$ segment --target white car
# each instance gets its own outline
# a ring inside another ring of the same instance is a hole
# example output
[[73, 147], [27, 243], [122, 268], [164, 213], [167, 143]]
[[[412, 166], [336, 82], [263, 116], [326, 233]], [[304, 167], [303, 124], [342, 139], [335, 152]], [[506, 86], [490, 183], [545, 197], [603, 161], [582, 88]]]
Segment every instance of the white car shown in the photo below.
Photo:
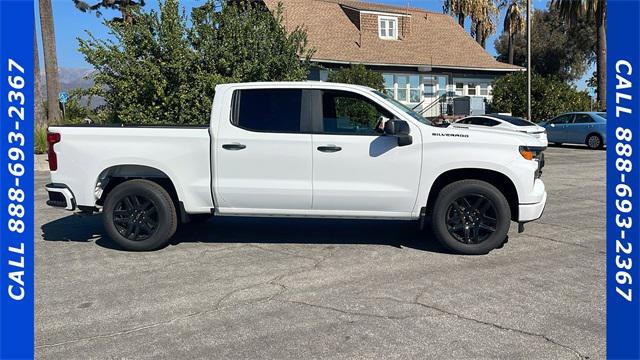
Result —
[[547, 133], [545, 128], [534, 123], [523, 119], [522, 118], [498, 114], [489, 114], [487, 115], [477, 115], [466, 117], [455, 122], [454, 125], [458, 126], [462, 125], [470, 127], [474, 127], [478, 126], [485, 127], [490, 127], [497, 130], [502, 130], [519, 132], [531, 135], [537, 138], [546, 146], [548, 146]]
[[48, 135], [51, 182], [46, 187], [49, 193], [48, 205], [86, 212], [101, 212], [106, 233], [123, 248], [130, 250], [150, 250], [164, 247], [175, 233], [177, 224], [212, 216], [270, 216], [408, 220], [431, 225], [437, 239], [454, 251], [466, 254], [483, 254], [503, 245], [512, 220], [521, 224], [540, 218], [546, 203], [547, 195], [541, 176], [543, 143], [524, 133], [504, 133], [452, 127], [439, 127], [385, 95], [368, 87], [322, 82], [272, 82], [217, 85], [208, 127], [98, 126], [50, 126]]

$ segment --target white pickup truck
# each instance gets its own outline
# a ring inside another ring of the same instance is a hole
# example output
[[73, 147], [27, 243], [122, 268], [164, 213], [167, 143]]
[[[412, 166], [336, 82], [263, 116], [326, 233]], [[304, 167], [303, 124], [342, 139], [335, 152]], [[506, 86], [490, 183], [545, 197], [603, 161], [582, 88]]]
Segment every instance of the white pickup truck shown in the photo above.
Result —
[[436, 126], [386, 95], [366, 87], [322, 82], [274, 82], [217, 85], [208, 127], [50, 126], [48, 136], [51, 183], [45, 186], [49, 194], [48, 205], [86, 212], [102, 212], [106, 234], [127, 250], [154, 250], [166, 245], [179, 224], [212, 216], [255, 216], [414, 220], [430, 224], [437, 239], [453, 251], [465, 254], [484, 254], [504, 244], [511, 221], [521, 224], [540, 218], [548, 196], [541, 178], [544, 146], [534, 136], [481, 129]]

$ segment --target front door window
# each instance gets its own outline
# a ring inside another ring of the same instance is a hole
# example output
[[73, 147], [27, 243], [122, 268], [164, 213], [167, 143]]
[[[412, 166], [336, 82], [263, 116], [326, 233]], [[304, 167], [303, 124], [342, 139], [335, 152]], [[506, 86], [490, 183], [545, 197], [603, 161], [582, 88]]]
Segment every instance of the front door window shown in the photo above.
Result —
[[324, 91], [322, 96], [323, 110], [322, 117], [323, 133], [331, 134], [378, 135], [381, 133], [377, 128], [379, 122], [382, 117], [390, 119], [392, 115], [369, 100], [357, 94], [341, 91]]

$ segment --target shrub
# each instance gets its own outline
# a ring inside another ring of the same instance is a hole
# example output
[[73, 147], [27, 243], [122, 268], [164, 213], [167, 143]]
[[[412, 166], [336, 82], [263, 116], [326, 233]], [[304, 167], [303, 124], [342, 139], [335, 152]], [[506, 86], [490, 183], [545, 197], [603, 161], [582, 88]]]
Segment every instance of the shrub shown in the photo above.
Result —
[[37, 125], [34, 130], [34, 152], [37, 154], [43, 154], [47, 152], [48, 145], [47, 142], [47, 125]]
[[348, 68], [343, 68], [331, 71], [328, 77], [328, 81], [332, 82], [352, 84], [367, 86], [380, 91], [384, 91], [384, 80], [381, 73], [368, 69], [362, 64], [353, 64]]
[[133, 23], [104, 22], [110, 31], [111, 39], [106, 40], [98, 39], [89, 33], [89, 39], [80, 39], [80, 50], [88, 63], [93, 65], [97, 71], [94, 78], [95, 85], [85, 93], [101, 96], [106, 100], [105, 113], [107, 122], [153, 124], [208, 124], [215, 87], [219, 83], [257, 81], [302, 80], [307, 78], [312, 51], [307, 48], [306, 33], [299, 27], [290, 32], [284, 28], [281, 5], [272, 13], [260, 3], [247, 0], [233, 2], [209, 0], [202, 6], [193, 9], [189, 18], [180, 9], [177, 0], [167, 0], [159, 5], [159, 12], [152, 10], [148, 12], [133, 11]]
[[[537, 122], [550, 118], [564, 112], [579, 111], [590, 111], [593, 104], [591, 97], [584, 91], [579, 91], [571, 85], [556, 79], [533, 74], [532, 79], [532, 121]], [[524, 71], [507, 75], [493, 81], [493, 100], [491, 106], [492, 112], [509, 112], [516, 116], [527, 117], [527, 75]]]

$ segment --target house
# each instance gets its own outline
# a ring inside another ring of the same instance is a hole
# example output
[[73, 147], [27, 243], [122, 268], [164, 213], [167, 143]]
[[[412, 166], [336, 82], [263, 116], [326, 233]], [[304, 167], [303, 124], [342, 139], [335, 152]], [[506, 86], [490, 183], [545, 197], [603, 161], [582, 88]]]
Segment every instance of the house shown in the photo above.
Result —
[[383, 74], [386, 92], [400, 102], [422, 110], [425, 116], [437, 116], [446, 111], [446, 106], [433, 106], [442, 101], [445, 95], [470, 96], [472, 104], [482, 100], [490, 101], [492, 92], [491, 81], [496, 77], [515, 71], [522, 71], [520, 67], [499, 62], [490, 55], [448, 15], [411, 7], [403, 7], [353, 0], [262, 0], [272, 12], [282, 2], [284, 24], [289, 30], [301, 25], [306, 29], [310, 46], [316, 50], [312, 60], [319, 65], [310, 74], [311, 80], [326, 80], [329, 69], [339, 68], [354, 63], [360, 63]]

